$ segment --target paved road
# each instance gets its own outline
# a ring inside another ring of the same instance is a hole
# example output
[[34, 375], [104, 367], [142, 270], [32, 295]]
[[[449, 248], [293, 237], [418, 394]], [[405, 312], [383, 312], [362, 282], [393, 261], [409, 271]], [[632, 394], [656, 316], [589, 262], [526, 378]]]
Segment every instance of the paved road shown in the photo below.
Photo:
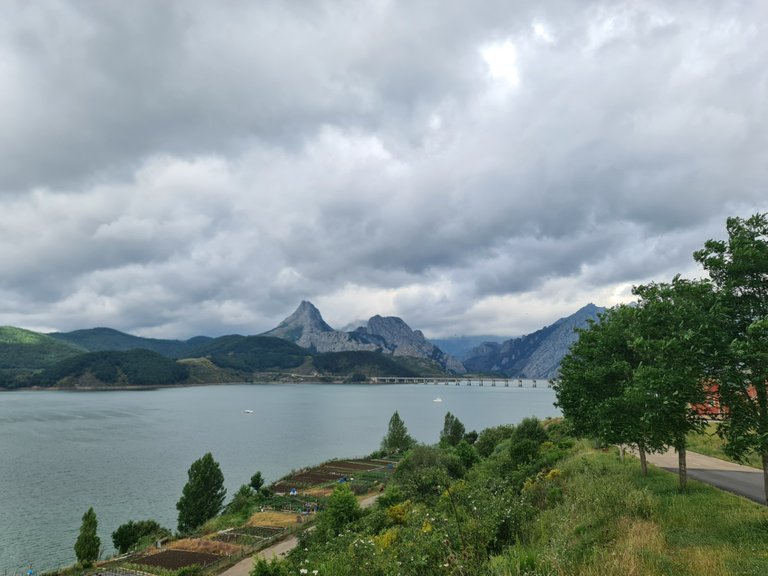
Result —
[[[254, 564], [254, 557], [270, 559], [284, 555], [297, 546], [298, 540], [296, 536], [291, 536], [267, 548], [262, 550], [253, 556], [245, 558], [218, 576], [248, 576]], [[366, 508], [372, 506], [378, 497], [378, 493], [360, 500], [361, 507]], [[310, 526], [309, 530], [313, 529]]]
[[[762, 504], [766, 504], [762, 471], [754, 468], [733, 463], [696, 453], [687, 451], [687, 459], [688, 477], [710, 484], [724, 490], [735, 493]], [[675, 451], [671, 450], [662, 454], [648, 454], [648, 462], [677, 474], [678, 470], [678, 456]]]

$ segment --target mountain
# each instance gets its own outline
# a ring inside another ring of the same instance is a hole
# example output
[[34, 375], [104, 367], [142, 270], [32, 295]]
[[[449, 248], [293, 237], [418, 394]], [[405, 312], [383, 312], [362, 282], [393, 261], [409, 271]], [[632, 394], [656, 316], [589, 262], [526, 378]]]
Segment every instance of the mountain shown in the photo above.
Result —
[[458, 360], [446, 354], [427, 340], [419, 330], [413, 331], [401, 318], [376, 316], [369, 319], [366, 324], [350, 332], [336, 331], [324, 321], [318, 309], [308, 301], [302, 301], [297, 310], [283, 321], [275, 328], [261, 335], [282, 338], [317, 353], [359, 351], [381, 352], [395, 356], [405, 356], [434, 361], [446, 369], [458, 373], [464, 373], [464, 367]]
[[311, 303], [303, 300], [296, 311], [280, 323], [277, 327], [262, 334], [262, 336], [277, 337], [294, 343], [315, 352], [361, 351], [359, 350], [375, 351], [379, 350], [379, 345], [354, 339], [349, 333], [335, 330], [324, 321], [318, 309]]
[[317, 353], [281, 338], [266, 336], [247, 336], [231, 335], [214, 339], [189, 353], [189, 358], [180, 361], [191, 369], [192, 381], [240, 381], [249, 380], [263, 372], [289, 374], [293, 377], [355, 381], [363, 381], [370, 376], [403, 376], [408, 377], [445, 374], [436, 364], [422, 360], [399, 358], [372, 351], [349, 351]]
[[557, 376], [561, 360], [568, 352], [571, 344], [577, 340], [576, 328], [585, 328], [590, 320], [597, 320], [598, 314], [606, 309], [592, 304], [588, 304], [570, 316], [558, 320], [553, 324], [528, 335], [498, 343], [486, 342], [470, 351], [464, 359], [464, 366], [471, 372], [500, 373], [510, 377], [539, 378], [553, 378]]
[[188, 352], [185, 357], [192, 358], [205, 357], [219, 367], [247, 372], [274, 371], [296, 368], [302, 365], [308, 355], [307, 350], [286, 340], [274, 337], [229, 335], [213, 339]]
[[0, 327], [0, 387], [12, 387], [28, 385], [27, 380], [29, 376], [35, 372], [52, 365], [62, 360], [82, 354], [85, 350], [70, 343], [63, 342], [46, 335], [14, 327]]
[[84, 353], [58, 362], [32, 377], [31, 384], [39, 386], [73, 388], [115, 386], [154, 386], [185, 383], [189, 376], [189, 368], [150, 350], [136, 349], [128, 351], [101, 351]]
[[478, 346], [486, 342], [501, 343], [509, 338], [493, 335], [480, 335], [478, 336], [456, 336], [448, 338], [432, 339], [430, 341], [446, 353], [460, 359], [464, 358], [469, 351]]
[[72, 344], [91, 352], [104, 351], [125, 351], [137, 349], [151, 350], [169, 358], [176, 358], [184, 355], [191, 349], [212, 339], [208, 337], [199, 336], [186, 341], [145, 338], [124, 333], [114, 329], [103, 327], [84, 329], [63, 333], [53, 333], [49, 334], [52, 338]]

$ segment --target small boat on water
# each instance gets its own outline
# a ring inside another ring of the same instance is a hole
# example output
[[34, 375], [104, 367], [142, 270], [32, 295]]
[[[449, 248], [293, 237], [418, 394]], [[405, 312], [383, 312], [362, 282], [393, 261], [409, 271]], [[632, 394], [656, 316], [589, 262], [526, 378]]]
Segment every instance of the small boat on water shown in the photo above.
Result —
[[443, 400], [439, 397], [437, 397], [433, 399], [434, 404], [435, 403], [441, 403], [442, 401]]
[[248, 414], [252, 414], [254, 410], [246, 409], [245, 408], [244, 413]]

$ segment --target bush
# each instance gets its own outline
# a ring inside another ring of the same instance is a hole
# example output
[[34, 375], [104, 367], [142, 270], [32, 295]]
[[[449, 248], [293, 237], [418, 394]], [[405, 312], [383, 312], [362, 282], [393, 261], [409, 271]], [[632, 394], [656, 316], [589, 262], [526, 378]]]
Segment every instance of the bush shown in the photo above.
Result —
[[120, 554], [126, 553], [143, 539], [150, 537], [155, 538], [160, 538], [170, 536], [171, 534], [170, 530], [162, 527], [155, 520], [144, 520], [135, 522], [131, 521], [120, 526], [111, 535], [114, 546]]

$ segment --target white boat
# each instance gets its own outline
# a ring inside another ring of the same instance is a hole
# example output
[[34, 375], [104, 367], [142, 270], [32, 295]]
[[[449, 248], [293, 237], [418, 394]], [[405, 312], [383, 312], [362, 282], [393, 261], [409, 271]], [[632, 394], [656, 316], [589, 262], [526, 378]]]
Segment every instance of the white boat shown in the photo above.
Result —
[[254, 410], [246, 409], [245, 408], [244, 413], [248, 414], [252, 414]]
[[443, 400], [439, 397], [437, 397], [433, 399], [433, 402], [437, 403], [441, 403], [442, 401]]

